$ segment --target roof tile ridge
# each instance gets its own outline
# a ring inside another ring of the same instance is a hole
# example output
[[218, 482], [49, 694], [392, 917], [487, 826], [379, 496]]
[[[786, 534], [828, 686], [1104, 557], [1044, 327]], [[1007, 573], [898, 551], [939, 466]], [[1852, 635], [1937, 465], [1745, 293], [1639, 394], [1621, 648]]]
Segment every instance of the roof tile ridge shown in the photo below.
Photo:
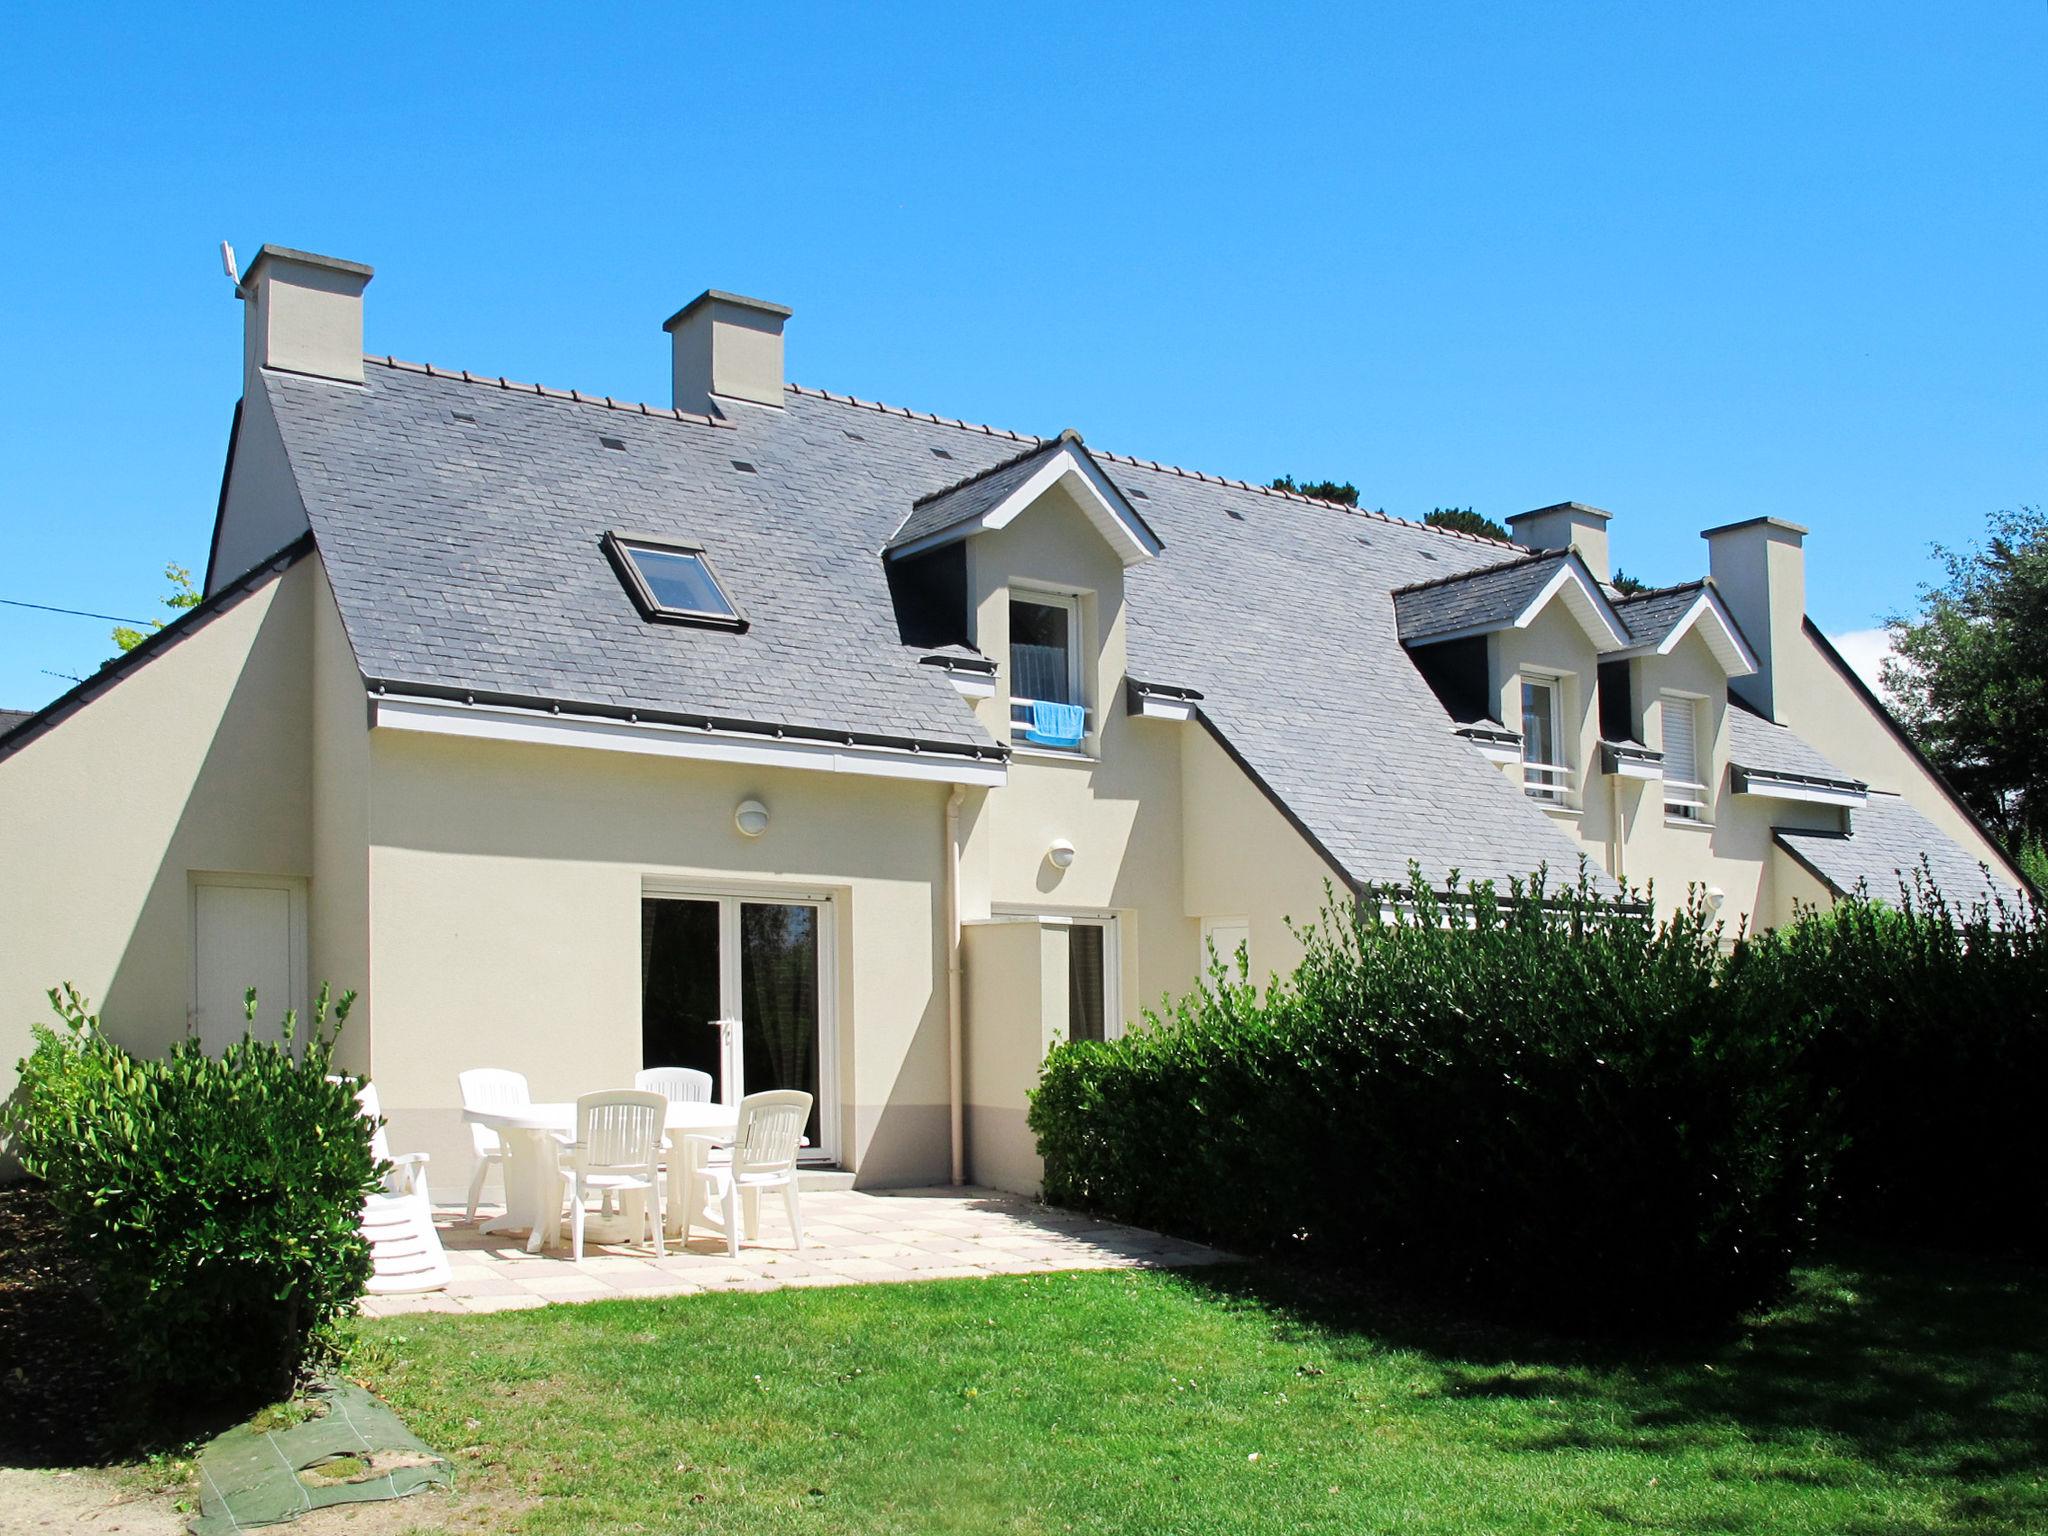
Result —
[[1453, 584], [1552, 559], [1561, 560], [1570, 557], [1570, 550], [1538, 550], [1512, 559], [1462, 572], [1457, 572], [1401, 586], [1392, 590], [1394, 596]]
[[875, 401], [790, 381], [785, 383], [785, 392], [886, 415], [898, 416], [981, 435], [1035, 445], [1044, 443], [1047, 439], [988, 424], [978, 423]]
[[986, 468], [974, 472], [958, 480], [914, 500], [913, 507], [921, 507], [952, 494], [999, 472], [1008, 469], [1059, 446], [1060, 439], [1038, 441]]
[[1379, 509], [1361, 507], [1357, 504], [1310, 496], [1301, 492], [1212, 474], [1109, 450], [1090, 448], [1097, 459], [1111, 461], [1280, 499], [1375, 519], [1388, 524], [1410, 528], [1486, 547], [1521, 550], [1525, 547], [1510, 540], [1503, 540], [1396, 516]]
[[503, 376], [480, 374], [401, 359], [391, 355], [366, 354], [365, 362], [395, 370], [510, 392], [644, 416], [651, 419], [667, 419], [731, 430], [736, 423], [706, 414], [589, 394], [574, 389], [564, 390], [541, 384], [516, 381]]
[[1623, 595], [1615, 600], [1615, 607], [1669, 595], [1681, 591], [1699, 588], [1703, 589], [1710, 585], [1710, 578], [1702, 577], [1657, 588], [1646, 589]]
[[[1524, 547], [1513, 542], [1398, 517], [1381, 511], [1315, 497], [1091, 446], [1087, 450], [1097, 460], [1121, 463], [1202, 482], [1369, 517], [1392, 525], [1411, 528], [1479, 546], [1521, 551]], [[1021, 442], [1041, 444], [1049, 440], [1003, 428], [932, 415], [790, 381], [784, 385], [788, 392], [889, 415], [898, 415]]]

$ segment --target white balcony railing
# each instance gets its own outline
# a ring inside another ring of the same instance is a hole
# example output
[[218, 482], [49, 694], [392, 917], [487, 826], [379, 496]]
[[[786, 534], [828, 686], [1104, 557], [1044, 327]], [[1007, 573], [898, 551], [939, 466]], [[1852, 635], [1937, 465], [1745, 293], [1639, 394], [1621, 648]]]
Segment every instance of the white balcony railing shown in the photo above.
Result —
[[1698, 821], [1703, 819], [1708, 803], [1706, 785], [1667, 778], [1664, 782], [1664, 805], [1667, 818], [1678, 820]]
[[[1033, 727], [1035, 706], [1040, 701], [1023, 697], [1012, 696], [1010, 707], [1013, 738], [1022, 740]], [[1092, 712], [1083, 707], [1082, 714], [1082, 734], [1084, 741], [1088, 731], [1092, 726]], [[1079, 750], [1079, 743], [1066, 750]]]
[[1568, 766], [1523, 761], [1524, 790], [1529, 797], [1547, 805], [1563, 807], [1568, 806], [1572, 783], [1572, 771]]

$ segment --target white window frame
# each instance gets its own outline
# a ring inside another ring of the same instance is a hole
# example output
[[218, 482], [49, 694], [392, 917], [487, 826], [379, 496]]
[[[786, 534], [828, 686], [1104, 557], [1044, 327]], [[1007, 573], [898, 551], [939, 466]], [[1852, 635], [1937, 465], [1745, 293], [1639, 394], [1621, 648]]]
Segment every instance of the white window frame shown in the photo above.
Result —
[[1105, 1040], [1119, 1039], [1125, 1032], [1123, 1000], [1120, 914], [1104, 911], [1055, 912], [1013, 906], [992, 908], [990, 922], [1028, 922], [1046, 926], [1095, 927], [1104, 931], [1103, 971]]
[[[1074, 591], [1014, 582], [1006, 588], [1006, 632], [1010, 627], [1010, 606], [1020, 601], [1065, 611], [1069, 619], [1068, 678], [1070, 694], [1083, 711], [1083, 741], [1075, 748], [1044, 748], [1038, 743], [1028, 744], [1036, 750], [1085, 752], [1094, 724], [1094, 714], [1087, 690], [1083, 654], [1086, 644], [1083, 623], [1084, 612], [1081, 594]], [[1017, 705], [1036, 701], [1015, 691], [1015, 669], [1005, 659], [1010, 689], [1009, 704], [1012, 739], [1024, 741], [1029, 724], [1016, 718]]]
[[[1551, 809], [1571, 809], [1576, 788], [1570, 750], [1564, 727], [1564, 675], [1526, 667], [1517, 673], [1517, 698], [1523, 738], [1522, 759], [1523, 788], [1526, 796]], [[1526, 706], [1526, 690], [1533, 685], [1547, 689], [1550, 701], [1549, 718], [1551, 740], [1562, 762], [1545, 764], [1532, 760], [1529, 755], [1529, 733]]]
[[[644, 876], [641, 889], [642, 898], [704, 901], [719, 904], [720, 1012], [723, 1019], [738, 1020], [742, 1017], [741, 947], [738, 908], [742, 903], [809, 906], [818, 911], [819, 1145], [801, 1150], [801, 1161], [837, 1165], [840, 1142], [837, 1009], [839, 982], [837, 959], [837, 905], [834, 893], [816, 888]], [[735, 1074], [744, 1092], [744, 1060]]]
[[1703, 760], [1705, 756], [1703, 722], [1706, 700], [1703, 696], [1678, 690], [1660, 690], [1660, 750], [1669, 739], [1667, 722], [1674, 707], [1690, 710], [1693, 733], [1693, 772], [1700, 776], [1697, 781], [1672, 778], [1668, 756], [1664, 763], [1663, 788], [1664, 815], [1667, 822], [1698, 826], [1710, 825], [1711, 799], [1706, 781], [1711, 777]]

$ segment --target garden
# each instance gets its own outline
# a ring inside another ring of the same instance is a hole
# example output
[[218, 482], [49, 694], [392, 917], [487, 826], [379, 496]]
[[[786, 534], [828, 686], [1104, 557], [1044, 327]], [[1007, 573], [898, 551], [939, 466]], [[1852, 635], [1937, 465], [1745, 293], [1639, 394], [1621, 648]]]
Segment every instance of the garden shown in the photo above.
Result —
[[1769, 934], [1727, 934], [1697, 905], [1669, 917], [1540, 878], [1507, 890], [1421, 881], [1329, 906], [1294, 973], [1260, 988], [1223, 956], [1205, 986], [1118, 1040], [1056, 1047], [1032, 1109], [1051, 1201], [1229, 1248], [1246, 1261], [1199, 1271], [1081, 1273], [595, 1303], [481, 1317], [350, 1318], [366, 1262], [353, 1214], [379, 1175], [348, 1081], [331, 1077], [338, 1010], [210, 1059], [192, 1049], [140, 1063], [105, 1041], [76, 997], [25, 1064], [9, 1140], [42, 1183], [1, 1196], [0, 1416], [12, 1465], [110, 1464], [180, 1496], [194, 1439], [324, 1374], [364, 1382], [456, 1466], [457, 1494], [409, 1501], [420, 1528], [834, 1530], [2027, 1531], [2048, 1524], [2048, 1163], [2032, 1101], [2048, 1073], [2048, 926], [2037, 911], [1952, 911], [1924, 881], [1888, 901], [1849, 900]]

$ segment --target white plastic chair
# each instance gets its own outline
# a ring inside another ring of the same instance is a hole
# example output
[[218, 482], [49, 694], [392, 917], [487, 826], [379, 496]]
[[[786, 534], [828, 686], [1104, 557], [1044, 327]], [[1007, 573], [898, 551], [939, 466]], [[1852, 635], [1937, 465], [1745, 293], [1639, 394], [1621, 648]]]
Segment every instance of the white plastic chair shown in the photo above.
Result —
[[378, 1092], [374, 1084], [366, 1080], [357, 1089], [357, 1098], [364, 1116], [373, 1123], [372, 1152], [378, 1160], [392, 1163], [392, 1169], [383, 1177], [386, 1193], [397, 1196], [417, 1195], [431, 1204], [426, 1172], [430, 1154], [419, 1152], [395, 1155], [391, 1152]]
[[634, 1086], [636, 1090], [662, 1094], [669, 1102], [711, 1103], [714, 1084], [710, 1074], [696, 1069], [677, 1067], [646, 1068], [635, 1073]]
[[[492, 1109], [523, 1106], [531, 1102], [528, 1082], [523, 1074], [506, 1069], [483, 1068], [458, 1073], [459, 1090], [464, 1109]], [[501, 1136], [491, 1127], [472, 1123], [468, 1126], [472, 1139], [475, 1162], [469, 1186], [466, 1213], [469, 1219], [474, 1220], [484, 1181], [492, 1164], [499, 1165], [502, 1176], [506, 1153]]]
[[371, 1295], [420, 1293], [444, 1288], [451, 1279], [450, 1267], [433, 1222], [425, 1170], [428, 1153], [391, 1154], [376, 1087], [365, 1080], [357, 1089], [357, 1100], [365, 1118], [372, 1122], [371, 1145], [373, 1155], [394, 1165], [384, 1177], [384, 1192], [366, 1195], [358, 1228], [370, 1246], [372, 1272], [364, 1288]]
[[744, 1205], [748, 1241], [758, 1241], [758, 1199], [763, 1192], [781, 1190], [796, 1249], [803, 1246], [796, 1164], [813, 1101], [810, 1094], [797, 1090], [778, 1090], [745, 1096], [740, 1104], [729, 1164], [713, 1166], [709, 1156], [724, 1138], [704, 1135], [687, 1135], [682, 1158], [682, 1237], [686, 1245], [693, 1225], [706, 1218], [705, 1203], [715, 1199], [721, 1208], [729, 1255], [738, 1258]]
[[656, 1256], [663, 1255], [660, 1156], [667, 1102], [659, 1093], [636, 1091], [608, 1091], [582, 1095], [576, 1102], [576, 1141], [567, 1149], [573, 1260], [582, 1259], [586, 1196], [635, 1194], [642, 1198]]

